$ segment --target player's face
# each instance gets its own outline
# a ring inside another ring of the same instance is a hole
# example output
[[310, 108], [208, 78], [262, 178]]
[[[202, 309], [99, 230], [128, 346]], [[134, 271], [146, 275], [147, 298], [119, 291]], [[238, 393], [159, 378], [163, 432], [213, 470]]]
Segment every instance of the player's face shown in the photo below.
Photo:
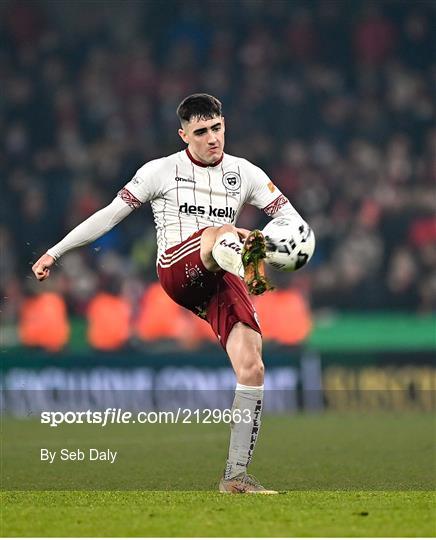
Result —
[[179, 135], [188, 146], [190, 152], [194, 158], [206, 164], [210, 164], [219, 160], [222, 155], [224, 147], [224, 137], [225, 129], [224, 118], [220, 116], [213, 117], [215, 118], [204, 120], [197, 117], [192, 117], [188, 123], [184, 123], [183, 126], [179, 131]]

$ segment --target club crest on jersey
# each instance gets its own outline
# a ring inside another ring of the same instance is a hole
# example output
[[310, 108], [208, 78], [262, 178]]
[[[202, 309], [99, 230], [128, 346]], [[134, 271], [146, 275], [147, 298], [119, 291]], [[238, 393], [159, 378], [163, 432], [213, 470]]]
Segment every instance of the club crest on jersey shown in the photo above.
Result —
[[226, 172], [223, 176], [222, 180], [226, 190], [234, 192], [239, 190], [241, 185], [241, 178], [239, 174], [235, 172]]
[[197, 264], [193, 265], [190, 263], [185, 263], [185, 274], [187, 279], [189, 280], [187, 284], [182, 284], [182, 287], [188, 286], [195, 287], [203, 287], [204, 285], [203, 280], [202, 282], [203, 273]]

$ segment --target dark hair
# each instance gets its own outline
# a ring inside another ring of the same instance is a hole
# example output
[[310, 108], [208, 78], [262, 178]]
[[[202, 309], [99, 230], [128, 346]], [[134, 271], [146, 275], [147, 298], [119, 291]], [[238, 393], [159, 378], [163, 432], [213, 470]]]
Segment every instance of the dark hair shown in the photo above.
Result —
[[181, 122], [189, 122], [193, 116], [205, 120], [210, 119], [222, 115], [222, 104], [218, 99], [210, 95], [202, 93], [196, 93], [198, 94], [193, 94], [185, 98], [179, 105], [177, 109], [177, 114]]

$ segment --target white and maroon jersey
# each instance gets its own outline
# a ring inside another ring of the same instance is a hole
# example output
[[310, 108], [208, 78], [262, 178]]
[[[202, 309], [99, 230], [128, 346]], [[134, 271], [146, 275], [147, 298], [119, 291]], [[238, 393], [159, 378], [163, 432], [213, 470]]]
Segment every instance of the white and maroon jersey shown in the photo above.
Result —
[[158, 257], [169, 248], [180, 243], [201, 228], [226, 224], [235, 224], [242, 207], [247, 203], [262, 209], [269, 217], [279, 217], [297, 213], [288, 200], [261, 169], [244, 159], [224, 154], [220, 161], [210, 166], [205, 165], [193, 158], [187, 149], [168, 156], [148, 162], [137, 171], [133, 178], [118, 194], [131, 208], [137, 208], [150, 200], [157, 232]]

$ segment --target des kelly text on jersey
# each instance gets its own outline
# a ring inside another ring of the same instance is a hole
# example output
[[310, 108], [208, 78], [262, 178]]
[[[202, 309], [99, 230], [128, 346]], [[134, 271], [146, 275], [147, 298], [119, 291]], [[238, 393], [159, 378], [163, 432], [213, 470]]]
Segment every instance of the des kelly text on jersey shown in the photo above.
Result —
[[236, 211], [232, 208], [227, 206], [224, 208], [217, 208], [210, 205], [206, 208], [205, 206], [201, 205], [189, 205], [186, 203], [179, 206], [179, 212], [187, 214], [191, 214], [201, 216], [227, 218], [233, 221], [236, 215]]

